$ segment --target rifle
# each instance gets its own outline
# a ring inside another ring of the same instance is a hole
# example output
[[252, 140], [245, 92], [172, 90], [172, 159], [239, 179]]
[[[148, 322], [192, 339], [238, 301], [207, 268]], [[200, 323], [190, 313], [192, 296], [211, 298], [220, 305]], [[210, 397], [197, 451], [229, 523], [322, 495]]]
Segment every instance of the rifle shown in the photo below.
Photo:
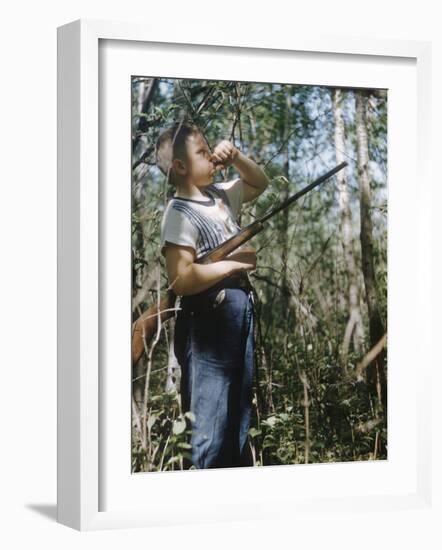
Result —
[[[264, 224], [267, 220], [283, 210], [345, 167], [349, 163], [343, 162], [311, 183], [284, 201], [280, 205], [246, 227], [230, 238], [195, 261], [200, 264], [208, 264], [222, 260], [249, 240], [258, 233], [264, 229]], [[133, 323], [132, 340], [132, 357], [133, 363], [137, 362], [150, 342], [158, 327], [158, 323], [163, 323], [175, 315], [175, 303], [176, 295], [170, 287], [164, 296], [155, 304], [150, 307]]]

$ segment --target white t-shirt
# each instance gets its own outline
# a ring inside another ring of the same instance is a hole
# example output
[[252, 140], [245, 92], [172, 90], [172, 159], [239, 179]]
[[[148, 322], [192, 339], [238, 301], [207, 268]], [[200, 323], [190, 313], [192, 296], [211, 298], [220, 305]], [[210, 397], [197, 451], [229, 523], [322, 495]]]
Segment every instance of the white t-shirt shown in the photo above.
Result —
[[173, 197], [169, 202], [165, 210], [161, 224], [161, 230], [160, 247], [163, 254], [168, 243], [192, 247], [196, 252], [197, 259], [235, 234], [240, 230], [237, 220], [241, 208], [243, 197], [243, 182], [239, 177], [233, 180], [209, 185], [203, 190], [209, 197], [202, 201], [177, 197]]

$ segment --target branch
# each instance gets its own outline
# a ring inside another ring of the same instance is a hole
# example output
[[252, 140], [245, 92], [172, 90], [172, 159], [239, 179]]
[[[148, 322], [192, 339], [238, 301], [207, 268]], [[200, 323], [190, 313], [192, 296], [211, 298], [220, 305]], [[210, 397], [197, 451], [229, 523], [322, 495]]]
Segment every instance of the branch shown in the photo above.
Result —
[[[157, 78], [152, 78], [149, 84], [149, 87], [146, 94], [142, 104], [141, 111], [142, 114], [146, 114], [148, 110], [150, 102], [157, 86]], [[147, 120], [143, 117], [140, 117], [138, 124], [138, 129], [143, 132], [146, 131], [149, 125]]]
[[356, 366], [356, 374], [358, 381], [363, 381], [363, 374], [365, 370], [372, 361], [380, 354], [382, 350], [385, 346], [387, 341], [387, 332], [383, 336], [375, 345], [365, 356], [360, 363]]

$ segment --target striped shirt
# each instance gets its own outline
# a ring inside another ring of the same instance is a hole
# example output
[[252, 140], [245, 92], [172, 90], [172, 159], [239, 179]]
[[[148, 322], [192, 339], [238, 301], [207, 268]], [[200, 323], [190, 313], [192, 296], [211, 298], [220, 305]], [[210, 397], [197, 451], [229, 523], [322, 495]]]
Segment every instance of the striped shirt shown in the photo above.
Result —
[[195, 250], [197, 259], [205, 254], [238, 232], [240, 228], [237, 222], [241, 207], [243, 195], [243, 181], [239, 178], [230, 181], [212, 184], [203, 189], [208, 198], [203, 201], [174, 197], [170, 200], [165, 210], [161, 224], [161, 232], [160, 247], [163, 254], [168, 243], [191, 247]]

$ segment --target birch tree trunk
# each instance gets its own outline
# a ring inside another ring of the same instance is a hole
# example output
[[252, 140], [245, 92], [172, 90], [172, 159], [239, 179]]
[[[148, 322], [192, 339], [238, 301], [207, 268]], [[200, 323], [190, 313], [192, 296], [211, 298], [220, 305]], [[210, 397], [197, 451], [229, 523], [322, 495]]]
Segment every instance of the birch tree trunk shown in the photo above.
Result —
[[[371, 197], [370, 180], [368, 168], [369, 160], [367, 122], [366, 124], [366, 101], [367, 97], [365, 91], [356, 91], [356, 122], [359, 190], [360, 194], [360, 216], [361, 220], [360, 237], [361, 243], [362, 265], [369, 319], [369, 327], [371, 344], [372, 348], [384, 337], [385, 329], [380, 313], [378, 301], [375, 268], [374, 270], [371, 207]], [[386, 408], [387, 398], [387, 384], [385, 368], [385, 351], [383, 350], [370, 365], [367, 369], [367, 381], [375, 386], [381, 402]]]
[[[284, 175], [290, 182], [290, 140], [288, 139], [290, 130], [291, 106], [291, 99], [289, 86], [287, 88], [286, 95], [285, 116], [283, 132], [283, 142], [286, 142], [284, 148]], [[289, 235], [288, 237], [289, 219], [289, 209], [287, 208], [282, 212], [283, 220], [283, 234], [282, 257], [282, 287], [285, 293], [288, 287], [287, 280], [288, 245]], [[283, 200], [287, 200], [290, 194], [289, 186], [287, 184]]]
[[[344, 257], [348, 278], [348, 290], [347, 299], [349, 315], [342, 345], [342, 361], [345, 366], [351, 340], [353, 340], [353, 345], [356, 352], [360, 353], [363, 345], [364, 333], [360, 305], [360, 292], [357, 274], [357, 269], [354, 252], [354, 242], [352, 232], [352, 219], [349, 201], [347, 170], [341, 170], [336, 175], [338, 183], [340, 220], [340, 228]], [[340, 165], [345, 159], [346, 144], [345, 139], [345, 125], [342, 106], [343, 94], [341, 89], [336, 89], [332, 92], [333, 98], [333, 108], [335, 125], [334, 138], [336, 163]]]

